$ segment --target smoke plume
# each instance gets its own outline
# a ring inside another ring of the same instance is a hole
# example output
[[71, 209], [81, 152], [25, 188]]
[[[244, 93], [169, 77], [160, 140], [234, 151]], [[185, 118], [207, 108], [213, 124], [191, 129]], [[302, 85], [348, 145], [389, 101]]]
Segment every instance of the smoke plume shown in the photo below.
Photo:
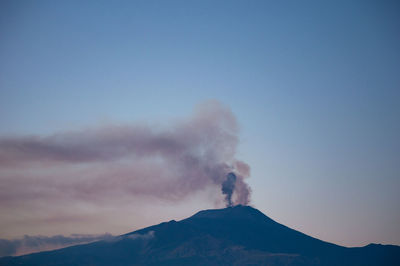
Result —
[[[68, 209], [73, 213], [77, 212], [75, 206], [84, 206], [91, 203], [90, 210], [94, 210], [93, 205], [115, 207], [121, 202], [128, 203], [131, 198], [136, 202], [145, 202], [152, 198], [161, 200], [178, 201], [202, 191], [217, 190], [224, 192], [209, 199], [215, 202], [221, 202], [226, 197], [227, 205], [248, 204], [250, 199], [250, 189], [244, 180], [250, 176], [250, 168], [246, 163], [235, 158], [238, 141], [238, 124], [231, 110], [216, 102], [208, 102], [197, 107], [192, 115], [187, 118], [156, 125], [143, 124], [113, 125], [62, 132], [47, 136], [0, 137], [0, 213], [9, 213], [6, 220], [0, 220], [0, 227], [7, 228], [13, 227], [13, 217], [27, 217], [28, 211], [33, 218], [36, 214], [32, 210], [39, 208], [47, 211], [45, 218], [54, 221], [69, 214], [59, 213]], [[34, 221], [43, 219], [43, 215]]]
[[226, 178], [226, 180], [222, 183], [222, 187], [221, 189], [223, 194], [226, 194], [225, 199], [228, 207], [230, 207], [233, 205], [232, 200], [232, 195], [235, 189], [235, 185], [237, 177], [236, 176], [234, 173], [229, 173]]

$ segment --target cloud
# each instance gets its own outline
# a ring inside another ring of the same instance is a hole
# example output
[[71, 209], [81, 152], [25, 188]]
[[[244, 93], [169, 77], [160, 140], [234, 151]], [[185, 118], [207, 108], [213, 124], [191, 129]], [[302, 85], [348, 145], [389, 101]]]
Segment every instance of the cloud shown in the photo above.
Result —
[[30, 253], [43, 251], [56, 249], [78, 244], [82, 244], [102, 240], [108, 240], [113, 238], [113, 236], [109, 234], [95, 235], [74, 234], [69, 236], [57, 235], [49, 237], [45, 236], [32, 236], [26, 235], [22, 238], [18, 239], [0, 239], [0, 256], [7, 256], [22, 255]]
[[153, 238], [154, 238], [154, 231], [150, 231], [144, 234], [134, 233], [135, 234], [130, 234], [122, 236], [124, 238], [126, 238], [134, 240], [149, 240]]

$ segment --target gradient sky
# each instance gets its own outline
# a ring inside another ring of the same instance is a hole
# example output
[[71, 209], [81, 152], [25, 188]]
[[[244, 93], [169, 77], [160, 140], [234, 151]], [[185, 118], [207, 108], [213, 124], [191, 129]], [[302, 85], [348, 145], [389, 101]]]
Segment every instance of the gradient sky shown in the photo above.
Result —
[[[359, 1], [0, 1], [0, 137], [43, 136], [112, 124], [121, 125], [146, 122], [157, 124], [189, 117], [196, 105], [214, 99], [231, 109], [240, 126], [240, 141], [237, 157], [251, 165], [251, 177], [247, 180], [252, 189], [252, 205], [279, 222], [317, 238], [347, 246], [359, 246], [374, 243], [400, 244], [400, 6], [397, 1]], [[0, 238], [12, 238], [28, 234], [114, 233], [119, 234], [167, 220], [184, 218], [201, 209], [215, 207], [215, 202], [205, 200], [201, 193], [177, 202], [144, 199], [125, 205], [109, 203], [100, 209], [89, 204], [70, 205], [56, 217], [49, 206], [52, 202], [41, 202], [36, 210], [14, 217], [7, 202], [0, 200], [1, 218]], [[79, 220], [69, 215], [77, 210], [81, 213]], [[39, 220], [38, 213], [47, 218]]]

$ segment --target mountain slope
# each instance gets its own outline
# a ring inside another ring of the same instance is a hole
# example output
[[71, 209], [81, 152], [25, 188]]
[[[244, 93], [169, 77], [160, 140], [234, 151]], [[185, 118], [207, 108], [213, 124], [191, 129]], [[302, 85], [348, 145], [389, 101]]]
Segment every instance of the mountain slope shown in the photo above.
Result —
[[400, 247], [387, 245], [376, 245], [372, 244], [361, 248], [346, 248], [316, 239], [282, 225], [269, 218], [259, 211], [249, 206], [237, 206], [223, 209], [201, 211], [190, 217], [178, 222], [174, 220], [139, 230], [117, 237], [111, 241], [101, 241], [88, 244], [75, 246], [53, 251], [43, 252], [23, 256], [0, 258], [0, 265], [190, 265], [317, 265], [400, 265]]

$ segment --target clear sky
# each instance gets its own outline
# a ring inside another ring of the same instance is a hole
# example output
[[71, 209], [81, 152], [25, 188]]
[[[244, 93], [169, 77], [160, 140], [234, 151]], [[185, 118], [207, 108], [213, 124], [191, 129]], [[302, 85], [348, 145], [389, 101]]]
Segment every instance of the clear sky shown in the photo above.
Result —
[[[400, 6], [398, 1], [361, 1], [0, 1], [0, 134], [2, 138], [43, 137], [112, 124], [129, 125], [140, 123], [161, 124], [190, 117], [195, 106], [211, 99], [230, 109], [240, 125], [240, 141], [236, 157], [251, 166], [251, 176], [247, 181], [252, 189], [252, 205], [279, 222], [320, 239], [348, 246], [366, 245], [370, 242], [400, 244]], [[26, 234], [121, 233], [166, 220], [184, 218], [203, 208], [215, 208], [215, 202], [206, 200], [201, 194], [185, 195], [182, 201], [157, 199], [146, 205], [145, 200], [125, 205], [109, 202], [101, 208], [83, 200], [58, 212], [48, 207], [52, 201], [39, 200], [32, 211], [24, 212], [22, 206], [0, 196], [0, 238], [11, 238]], [[10, 170], [3, 167], [0, 178], [10, 178]], [[80, 210], [80, 219], [74, 220], [70, 213]], [[57, 179], [57, 164], [51, 166], [52, 175]], [[1, 194], [9, 187], [0, 184]], [[69, 175], [63, 171], [61, 181]], [[12, 193], [25, 193], [20, 189]]]

